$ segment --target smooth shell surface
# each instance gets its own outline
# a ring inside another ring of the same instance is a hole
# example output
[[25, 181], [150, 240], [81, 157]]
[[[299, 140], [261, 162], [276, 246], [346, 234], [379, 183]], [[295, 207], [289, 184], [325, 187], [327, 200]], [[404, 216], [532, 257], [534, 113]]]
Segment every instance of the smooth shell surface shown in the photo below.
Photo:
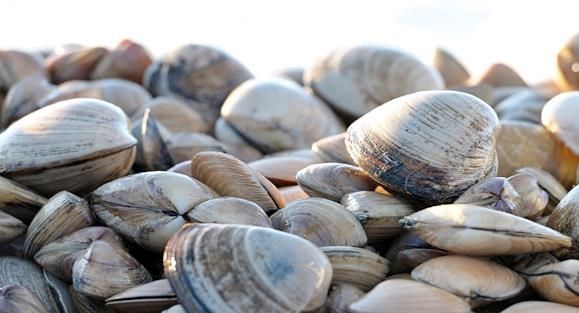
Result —
[[415, 202], [423, 202], [427, 204], [437, 204], [451, 202], [471, 186], [485, 178], [495, 176], [497, 165], [495, 148], [496, 134], [499, 129], [498, 119], [492, 108], [479, 99], [465, 93], [449, 91], [424, 91], [404, 96], [386, 103], [360, 118], [349, 127], [346, 138], [346, 146], [354, 161], [371, 177], [396, 195], [406, 197]]
[[570, 306], [551, 302], [535, 301], [527, 301], [523, 302], [520, 302], [509, 307], [500, 313], [547, 313], [545, 312], [554, 313], [578, 313], [578, 308]]
[[579, 115], [579, 91], [573, 91], [560, 94], [556, 96], [546, 103], [542, 111], [541, 117], [541, 121], [545, 128], [555, 135], [559, 139], [577, 155], [579, 155], [579, 125], [573, 117]]
[[260, 173], [274, 184], [278, 186], [296, 185], [296, 174], [303, 169], [313, 164], [318, 163], [318, 160], [312, 158], [292, 156], [280, 156], [278, 157], [273, 157], [265, 158], [249, 163], [249, 166]]
[[219, 197], [221, 198], [211, 199], [197, 205], [186, 214], [190, 221], [204, 223], [235, 224], [251, 225], [263, 227], [271, 227], [271, 221], [263, 209], [256, 204], [250, 201], [244, 199], [232, 197]]
[[444, 88], [444, 82], [438, 72], [408, 53], [394, 49], [375, 46], [359, 46], [350, 48], [339, 49], [319, 60], [304, 73], [304, 81], [316, 94], [340, 113], [350, 118], [356, 118], [361, 116], [378, 106], [390, 100], [416, 91], [440, 89]]
[[202, 115], [197, 112], [189, 106], [185, 101], [172, 97], [157, 97], [150, 101], [147, 105], [155, 119], [173, 133], [186, 132], [201, 132], [205, 133], [210, 131], [210, 125], [203, 119]]
[[144, 73], [147, 68], [152, 62], [150, 55], [143, 46], [130, 40], [127, 39], [122, 41], [112, 50], [101, 59], [95, 67], [91, 74], [91, 78], [92, 80], [107, 78], [123, 78], [140, 84], [142, 82]]
[[313, 143], [312, 148], [311, 148], [318, 158], [324, 161], [329, 162], [334, 162], [350, 164], [355, 164], [348, 152], [345, 143], [346, 132], [339, 134], [323, 138]]
[[579, 260], [567, 260], [562, 262], [544, 265], [535, 272], [527, 276], [529, 284], [540, 294], [546, 299], [555, 302], [579, 307]]
[[41, 99], [56, 88], [56, 86], [50, 84], [44, 76], [40, 75], [34, 75], [21, 80], [11, 87], [1, 107], [0, 116], [0, 128], [5, 128], [15, 121], [36, 110], [41, 108], [40, 98]]
[[436, 48], [433, 59], [433, 65], [439, 72], [444, 80], [446, 86], [453, 86], [462, 83], [466, 81], [470, 78], [470, 74], [460, 62], [451, 54], [447, 51], [441, 48]]
[[557, 70], [556, 83], [559, 88], [565, 91], [570, 90], [579, 90], [579, 33], [577, 33], [568, 40], [560, 50], [557, 56]]
[[267, 312], [274, 313], [297, 312], [319, 308], [324, 302], [329, 288], [332, 272], [331, 264], [326, 257], [319, 249], [309, 242], [296, 236], [265, 228], [234, 225], [198, 224], [184, 227], [169, 241], [164, 257], [165, 273], [187, 313], [200, 312]]
[[512, 68], [507, 65], [501, 63], [497, 63], [490, 66], [481, 76], [478, 80], [477, 84], [487, 84], [493, 87], [520, 86], [527, 86], [524, 80]]
[[15, 313], [47, 313], [49, 312], [40, 299], [36, 295], [20, 285], [15, 284], [13, 285], [7, 285], [0, 288], [0, 312]]
[[561, 249], [554, 252], [555, 256], [566, 259], [570, 258], [573, 259], [579, 259], [579, 187], [575, 187], [562, 199], [550, 215], [546, 225], [547, 226], [566, 235], [571, 237], [573, 241], [573, 245], [568, 249]]

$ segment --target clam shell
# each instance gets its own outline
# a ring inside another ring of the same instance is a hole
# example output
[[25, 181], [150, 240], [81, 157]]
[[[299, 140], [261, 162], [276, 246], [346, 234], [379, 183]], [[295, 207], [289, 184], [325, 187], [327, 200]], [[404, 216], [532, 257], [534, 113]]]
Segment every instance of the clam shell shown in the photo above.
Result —
[[180, 302], [188, 313], [206, 311], [227, 313], [232, 312], [300, 312], [314, 309], [322, 306], [326, 298], [332, 275], [332, 268], [326, 256], [311, 243], [296, 236], [265, 228], [235, 225], [201, 224], [194, 224], [183, 227], [169, 242], [164, 256], [165, 272]]
[[180, 305], [175, 305], [167, 309], [162, 311], [161, 313], [186, 313], [185, 309]]
[[549, 302], [537, 301], [525, 301], [513, 305], [502, 311], [501, 313], [542, 313], [546, 312], [553, 313], [577, 313], [577, 308], [561, 304]]
[[447, 87], [457, 85], [467, 81], [470, 77], [469, 73], [466, 69], [454, 56], [444, 49], [437, 47], [434, 54], [433, 61], [433, 65], [438, 71], [441, 75]]
[[498, 103], [495, 108], [500, 120], [512, 120], [528, 122], [536, 124], [541, 124], [541, 112], [545, 104], [550, 98], [544, 93], [534, 89], [525, 89], [525, 90], [517, 92]]
[[26, 231], [27, 227], [23, 222], [16, 218], [4, 212], [0, 211], [0, 244], [4, 244], [9, 242], [13, 240], [22, 234]]
[[210, 187], [222, 196], [229, 196], [241, 198], [254, 202], [262, 208], [265, 212], [270, 213], [280, 208], [285, 206], [283, 199], [275, 186], [260, 174], [238, 159], [233, 156], [227, 154], [215, 152], [200, 152], [193, 158], [191, 166], [192, 170], [192, 176]]
[[526, 286], [525, 280], [516, 273], [504, 266], [485, 260], [462, 256], [454, 255], [450, 256], [444, 256], [432, 259], [416, 267], [412, 272], [412, 278], [416, 280], [448, 291], [460, 297], [465, 299], [473, 306], [479, 306], [490, 302], [501, 301], [515, 296], [521, 292]]
[[318, 163], [318, 160], [312, 158], [289, 156], [279, 156], [273, 157], [265, 158], [251, 162], [248, 165], [255, 170], [260, 173], [271, 182], [278, 187], [296, 185], [296, 176], [298, 172], [310, 165]]
[[461, 85], [453, 86], [448, 89], [452, 90], [467, 93], [476, 97], [482, 100], [491, 106], [494, 107], [496, 104], [494, 96], [494, 90], [496, 89], [486, 84], [470, 84], [466, 85], [462, 84]]
[[347, 312], [348, 306], [362, 297], [365, 293], [364, 291], [352, 285], [348, 284], [335, 284], [331, 289], [326, 302], [326, 313], [342, 313]]
[[172, 133], [187, 132], [197, 132], [208, 133], [211, 129], [210, 125], [203, 119], [202, 115], [197, 112], [193, 109], [184, 101], [177, 98], [169, 97], [156, 97], [145, 106], [150, 109], [151, 113], [159, 123], [160, 123]]
[[152, 62], [150, 55], [143, 46], [130, 40], [127, 39], [120, 42], [116, 47], [103, 57], [100, 60], [90, 75], [92, 80], [107, 78], [120, 78], [130, 80], [139, 84], [143, 81], [143, 76], [147, 68]]
[[123, 312], [130, 313], [136, 310], [140, 313], [157, 313], [174, 305], [177, 304], [177, 298], [170, 285], [169, 281], [166, 279], [162, 279], [134, 287], [111, 297], [106, 300], [106, 306], [112, 309], [116, 312], [123, 313]]
[[303, 78], [304, 73], [304, 69], [300, 67], [288, 67], [290, 68], [285, 68], [277, 71], [272, 74], [271, 76], [276, 77], [287, 79], [296, 83], [302, 86], [304, 85]]
[[285, 203], [288, 204], [291, 202], [304, 199], [309, 198], [309, 195], [303, 191], [303, 189], [298, 185], [294, 186], [279, 187], [279, 191], [283, 198]]
[[411, 249], [400, 251], [397, 256], [397, 261], [404, 267], [408, 270], [411, 271], [420, 265], [432, 259], [440, 257], [447, 255], [447, 253], [443, 251], [435, 249], [421, 248], [414, 248], [416, 249]]
[[554, 97], [546, 103], [542, 111], [541, 118], [542, 125], [559, 139], [578, 156], [579, 154], [579, 127], [576, 122], [572, 117], [579, 114], [577, 103], [579, 103], [579, 91], [573, 91], [560, 94]]
[[458, 254], [477, 256], [506, 255], [514, 255], [552, 251], [559, 248], [571, 246], [571, 238], [549, 228], [520, 217], [474, 205], [460, 204], [434, 206], [403, 218], [400, 222], [405, 228], [417, 235], [433, 246], [445, 250]]
[[343, 205], [358, 218], [365, 230], [370, 243], [383, 241], [394, 237], [398, 235], [402, 232], [402, 226], [397, 222], [402, 218], [415, 212], [414, 209], [407, 203], [394, 197], [371, 191], [361, 191], [344, 195], [340, 202]]
[[549, 218], [546, 225], [547, 226], [566, 235], [571, 237], [573, 241], [573, 245], [567, 249], [562, 249], [554, 252], [555, 256], [566, 259], [579, 259], [579, 187], [575, 187], [561, 200], [555, 209], [554, 209]]
[[345, 143], [346, 132], [339, 134], [330, 136], [318, 140], [312, 144], [312, 149], [318, 158], [326, 162], [331, 162], [351, 164], [355, 164], [348, 152]]
[[397, 274], [409, 272], [406, 264], [404, 264], [399, 261], [399, 257], [402, 251], [408, 250], [425, 249], [431, 249], [432, 247], [426, 242], [416, 235], [412, 233], [404, 232], [390, 243], [389, 246], [384, 255], [387, 259], [391, 261], [390, 274]]
[[245, 139], [261, 151], [268, 153], [291, 149], [309, 148], [318, 139], [343, 132], [345, 126], [324, 103], [307, 93], [298, 85], [287, 80], [270, 78], [272, 79], [253, 79], [243, 83], [228, 96], [221, 110], [221, 117]]
[[0, 311], [14, 313], [25, 313], [29, 312], [40, 313], [49, 313], [49, 311], [38, 297], [27, 289], [17, 284], [7, 285], [0, 288]]
[[487, 84], [493, 87], [520, 86], [525, 87], [527, 85], [523, 79], [512, 68], [507, 65], [499, 63], [497, 63], [490, 66], [477, 81], [478, 84]]
[[81, 293], [93, 298], [102, 299], [110, 297], [128, 289], [151, 281], [152, 279], [148, 271], [136, 260], [132, 256], [122, 249], [116, 246], [103, 241], [98, 240], [93, 242], [86, 251], [84, 255], [75, 262], [73, 268], [73, 285], [75, 289]]
[[534, 176], [537, 180], [537, 182], [541, 188], [547, 192], [549, 197], [549, 201], [545, 209], [545, 213], [550, 214], [560, 201], [568, 192], [566, 188], [555, 178], [547, 172], [536, 168], [528, 167], [524, 167], [526, 168], [517, 169], [516, 173], [528, 174]]
[[479, 182], [464, 192], [459, 198], [455, 200], [454, 204], [469, 204], [483, 206], [495, 210], [517, 215], [517, 211], [525, 204], [522, 197], [506, 178], [502, 177], [494, 177], [489, 179]]
[[423, 91], [397, 98], [377, 108], [356, 121], [348, 129], [346, 140], [347, 149], [354, 160], [368, 175], [394, 194], [408, 198], [415, 202], [429, 204], [439, 204], [453, 201], [468, 188], [485, 178], [495, 176], [497, 163], [495, 150], [496, 134], [499, 128], [498, 119], [492, 108], [479, 99], [464, 93], [449, 91]]
[[172, 172], [182, 174], [191, 177], [191, 160], [189, 160], [187, 161], [181, 162], [175, 165], [167, 170], [168, 172]]
[[536, 219], [541, 216], [548, 203], [549, 199], [549, 194], [539, 187], [538, 180], [532, 174], [517, 174], [508, 178], [508, 180], [520, 196], [522, 200], [523, 205], [517, 208], [516, 215], [529, 218], [530, 219]]
[[151, 64], [145, 73], [143, 85], [147, 87], [152, 93], [158, 96], [174, 96], [194, 101], [189, 104], [203, 116], [206, 121], [212, 125], [219, 115], [219, 109], [230, 92], [241, 83], [254, 76], [239, 62], [224, 52], [212, 47], [192, 44], [182, 46]]
[[28, 53], [22, 51], [8, 50], [0, 50], [0, 91], [7, 91], [19, 81], [28, 76], [37, 75], [44, 75], [44, 71], [41, 56], [36, 54]]
[[544, 265], [535, 272], [528, 276], [529, 284], [542, 296], [546, 299], [555, 302], [579, 307], [579, 260], [567, 260], [562, 262]]
[[245, 162], [249, 162], [257, 160], [263, 156], [261, 152], [252, 146], [234, 129], [223, 118], [219, 118], [215, 124], [214, 131], [215, 136], [220, 142], [224, 143], [227, 153], [231, 154]]
[[272, 224], [275, 229], [281, 230], [299, 236], [308, 240], [319, 246], [343, 246], [364, 247], [367, 242], [367, 238], [363, 228], [358, 220], [340, 204], [325, 199], [317, 198], [310, 198], [302, 200], [294, 201], [271, 216]]
[[113, 105], [103, 101], [87, 99], [75, 99], [57, 103], [43, 108], [32, 113], [14, 123], [0, 135], [0, 154], [4, 156], [0, 161], [0, 166], [3, 175], [44, 194], [51, 195], [63, 190], [83, 195], [104, 183], [126, 174], [132, 165], [134, 158], [136, 141], [128, 132], [127, 118], [121, 110]]
[[30, 222], [37, 212], [39, 208], [47, 202], [47, 199], [39, 195], [27, 188], [15, 182], [0, 176], [0, 210], [1, 210], [25, 222]]
[[307, 194], [313, 197], [319, 197], [328, 199], [334, 201], [339, 202], [345, 194], [361, 191], [370, 191], [375, 189], [377, 185], [375, 181], [370, 178], [362, 169], [348, 164], [336, 163], [322, 163], [308, 166], [297, 173], [296, 178], [297, 182]]
[[92, 225], [94, 221], [93, 214], [85, 200], [74, 195], [66, 191], [63, 191], [50, 198], [46, 204], [40, 209], [28, 228], [24, 245], [24, 252], [26, 256], [31, 258], [46, 244], [81, 229]]
[[579, 62], [579, 34], [575, 34], [569, 39], [559, 51], [557, 58], [557, 74], [555, 80], [557, 87], [564, 91], [571, 90], [575, 90], [579, 89], [579, 69], [577, 65]]
[[170, 168], [174, 163], [159, 129], [156, 121], [149, 110], [147, 109], [139, 123], [135, 124], [132, 130], [132, 134], [137, 140], [136, 155], [134, 167], [138, 170], [147, 171], [166, 170]]
[[105, 241], [112, 245], [116, 245], [120, 248], [124, 247], [122, 240], [112, 229], [100, 226], [94, 226], [81, 229], [45, 245], [34, 255], [34, 260], [46, 270], [58, 278], [68, 282], [72, 282], [72, 269], [75, 261], [83, 255], [88, 247], [95, 241]]
[[0, 114], [0, 128], [5, 128], [17, 120], [34, 111], [42, 107], [40, 101], [45, 95], [56, 89], [56, 86], [50, 84], [43, 75], [34, 75], [23, 79], [18, 82], [11, 87], [2, 104]]
[[438, 72], [432, 68], [424, 64], [415, 57], [405, 52], [393, 49], [376, 46], [357, 46], [355, 47], [336, 50], [319, 60], [304, 72], [304, 84], [309, 87], [322, 99], [333, 107], [336, 111], [350, 118], [356, 118], [361, 116], [380, 105], [395, 98], [421, 90], [444, 89], [444, 82]]
[[102, 301], [94, 300], [76, 291], [73, 286], [70, 286], [69, 289], [75, 306], [79, 312], [77, 313], [114, 313], [114, 311], [105, 307], [105, 305]]
[[365, 249], [341, 246], [329, 246], [320, 248], [328, 258], [332, 266], [333, 271], [332, 284], [350, 284], [364, 291], [368, 291], [385, 279], [389, 269], [389, 261], [382, 257]]
[[128, 240], [148, 250], [162, 253], [168, 240], [186, 221], [183, 216], [198, 204], [218, 196], [213, 190], [193, 178], [180, 174], [168, 172], [146, 172], [121, 178], [101, 186], [90, 195], [89, 200], [91, 207], [99, 220], [116, 231]]
[[198, 152], [206, 151], [225, 152], [225, 146], [214, 138], [209, 135], [202, 133], [187, 133], [183, 132], [172, 135], [166, 142], [168, 151], [175, 163], [177, 163], [192, 159]]
[[250, 201], [244, 199], [232, 197], [220, 197], [222, 198], [211, 199], [197, 205], [191, 210], [187, 214], [188, 219], [195, 222], [204, 223], [235, 224], [251, 225], [263, 227], [271, 227], [271, 221], [262, 208]]
[[470, 312], [470, 306], [460, 298], [444, 290], [422, 283], [406, 279], [391, 279], [381, 283], [359, 300], [351, 304], [349, 308], [351, 313], [396, 313], [400, 312], [413, 313], [441, 312], [452, 313], [466, 313]]
[[54, 83], [59, 84], [66, 81], [75, 80], [88, 80], [94, 68], [105, 55], [109, 53], [107, 49], [102, 47], [92, 47], [75, 50], [61, 55], [56, 55], [48, 59], [46, 63], [46, 69]]

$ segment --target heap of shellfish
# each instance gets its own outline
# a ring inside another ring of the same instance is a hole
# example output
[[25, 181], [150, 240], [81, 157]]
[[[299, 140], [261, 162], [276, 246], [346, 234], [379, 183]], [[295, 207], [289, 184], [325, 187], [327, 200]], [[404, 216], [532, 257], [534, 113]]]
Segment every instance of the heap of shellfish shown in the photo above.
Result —
[[280, 69], [267, 77], [255, 77], [240, 61], [218, 48], [196, 44], [184, 45], [156, 60], [139, 44], [126, 39], [113, 48], [66, 45], [45, 53], [0, 50], [0, 312], [79, 313], [200, 313], [326, 313], [455, 312], [460, 313], [579, 312], [579, 186], [579, 123], [579, 38], [578, 34], [562, 47], [557, 57], [557, 76], [543, 84], [529, 85], [513, 68], [498, 62], [476, 77], [449, 51], [437, 49], [430, 65], [404, 50], [377, 46], [357, 46], [331, 51], [308, 67]]

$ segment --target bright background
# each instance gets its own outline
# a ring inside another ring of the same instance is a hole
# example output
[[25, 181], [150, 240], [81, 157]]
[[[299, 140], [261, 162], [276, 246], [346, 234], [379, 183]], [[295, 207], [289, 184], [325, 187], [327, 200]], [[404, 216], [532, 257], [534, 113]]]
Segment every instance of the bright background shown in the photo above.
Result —
[[236, 1], [212, 0], [198, 1], [176, 0], [140, 1], [116, 0], [76, 1], [55, 0], [44, 1], [17, 0], [4, 5], [0, 17], [0, 48], [40, 48], [65, 43], [112, 46], [126, 37], [144, 44], [156, 57], [184, 43], [203, 43], [220, 47], [243, 62], [257, 75], [263, 75], [287, 66], [307, 66], [316, 58], [336, 47], [364, 43], [375, 43], [395, 46], [411, 52], [429, 63], [434, 46], [440, 45], [455, 54], [476, 77], [491, 63], [499, 61], [511, 65], [529, 82], [536, 82], [552, 76], [557, 49], [573, 34], [579, 31], [579, 1], [507, 1], [421, 1], [415, 0], [385, 1], [337, 1], [307, 0], [273, 1], [242, 0]]

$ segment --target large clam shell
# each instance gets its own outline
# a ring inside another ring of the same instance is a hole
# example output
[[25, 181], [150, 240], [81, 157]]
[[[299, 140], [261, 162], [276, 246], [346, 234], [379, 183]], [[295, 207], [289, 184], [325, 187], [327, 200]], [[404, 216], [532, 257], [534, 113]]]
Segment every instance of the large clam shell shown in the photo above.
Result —
[[464, 256], [453, 255], [449, 256], [444, 256], [432, 259], [416, 267], [412, 272], [412, 279], [423, 282], [448, 291], [466, 300], [473, 306], [477, 306], [491, 302], [499, 301], [513, 297], [520, 293], [526, 286], [525, 280], [515, 272], [501, 265], [488, 261]]
[[224, 52], [212, 47], [192, 44], [182, 46], [151, 64], [145, 73], [143, 84], [154, 94], [158, 96], [174, 96], [184, 99], [193, 100], [188, 103], [195, 109], [202, 114], [205, 120], [212, 125], [218, 117], [220, 108], [228, 94], [241, 83], [253, 77], [251, 73], [239, 62]]
[[169, 172], [145, 172], [118, 179], [100, 187], [91, 194], [89, 198], [91, 207], [100, 221], [113, 229], [130, 241], [136, 243], [142, 247], [155, 252], [162, 252], [168, 240], [187, 221], [182, 217], [198, 204], [218, 196], [213, 190], [193, 178], [180, 174]]
[[272, 79], [255, 79], [247, 81], [234, 90], [227, 98], [221, 110], [221, 116], [227, 122], [246, 139], [256, 147], [263, 151], [268, 153], [291, 149], [308, 148], [318, 139], [343, 132], [345, 126], [324, 103], [307, 93], [298, 85], [287, 80], [270, 78]]
[[555, 209], [554, 209], [549, 218], [546, 225], [547, 226], [566, 235], [571, 237], [573, 241], [573, 245], [568, 249], [563, 249], [553, 252], [559, 258], [564, 258], [579, 259], [579, 187], [575, 187], [561, 200]]
[[444, 82], [438, 72], [408, 53], [394, 49], [376, 46], [358, 46], [350, 48], [339, 49], [319, 60], [304, 72], [304, 83], [308, 86], [321, 98], [339, 112], [349, 118], [356, 118], [361, 116], [378, 106], [395, 98], [421, 90], [443, 89]]
[[0, 312], [15, 313], [49, 313], [49, 311], [38, 297], [27, 289], [17, 284], [7, 285], [0, 288]]
[[546, 299], [555, 302], [579, 307], [579, 260], [567, 260], [557, 263], [547, 264], [541, 267], [533, 273], [528, 275], [529, 284], [540, 294]]
[[578, 104], [579, 102], [579, 91], [571, 91], [557, 95], [547, 102], [544, 107], [541, 114], [541, 121], [544, 127], [552, 133], [559, 139], [577, 155], [579, 155], [579, 127], [573, 117], [579, 114]]
[[474, 256], [513, 255], [552, 251], [559, 248], [571, 246], [571, 238], [549, 228], [520, 217], [474, 205], [460, 204], [452, 204], [432, 207], [415, 213], [404, 218], [400, 221], [404, 228], [411, 231], [433, 246], [455, 253]]
[[257, 204], [268, 213], [272, 212], [280, 208], [285, 206], [284, 200], [276, 187], [268, 180], [249, 166], [233, 156], [224, 153], [214, 152], [200, 152], [193, 158], [191, 166], [192, 176], [210, 187], [222, 196], [229, 196], [241, 198], [251, 201]]
[[193, 224], [184, 227], [169, 240], [164, 256], [165, 272], [182, 305], [187, 313], [200, 312], [255, 312], [282, 313], [308, 311], [322, 306], [326, 298], [332, 275], [332, 268], [327, 258], [319, 249], [309, 242], [296, 236], [266, 228], [232, 225], [204, 224]]
[[412, 199], [412, 201], [434, 204], [451, 202], [471, 186], [485, 178], [495, 176], [497, 165], [495, 147], [496, 137], [499, 127], [498, 119], [492, 108], [479, 99], [465, 93], [449, 91], [424, 91], [404, 96], [386, 103], [360, 118], [349, 127], [346, 139], [346, 145], [350, 154], [356, 163], [370, 176], [395, 194]]
[[38, 110], [13, 123], [9, 128], [0, 134], [0, 166], [3, 176], [8, 177], [32, 189], [48, 195], [64, 190], [79, 194], [87, 193], [104, 183], [126, 174], [132, 165], [134, 158], [136, 140], [128, 133], [127, 117], [119, 108], [107, 102], [89, 99], [75, 99], [57, 103]]
[[320, 198], [310, 198], [302, 200], [294, 201], [271, 216], [272, 223], [274, 228], [305, 238], [312, 242], [318, 246], [343, 246], [364, 247], [367, 242], [367, 237], [362, 226], [355, 216], [349, 212], [346, 208], [335, 202]]
[[576, 307], [550, 302], [536, 301], [524, 301], [513, 305], [500, 312], [503, 313], [547, 313], [545, 312], [554, 313], [574, 313], [578, 312]]
[[360, 248], [341, 246], [327, 246], [321, 248], [331, 262], [333, 271], [332, 284], [350, 284], [364, 291], [369, 291], [379, 283], [385, 279], [389, 269], [389, 261], [386, 259], [368, 250]]
[[470, 307], [467, 303], [457, 296], [444, 290], [419, 282], [406, 279], [391, 279], [381, 283], [359, 300], [351, 304], [349, 308], [351, 313], [397, 313], [401, 312], [410, 313], [430, 313], [434, 312], [457, 313], [470, 313]]

